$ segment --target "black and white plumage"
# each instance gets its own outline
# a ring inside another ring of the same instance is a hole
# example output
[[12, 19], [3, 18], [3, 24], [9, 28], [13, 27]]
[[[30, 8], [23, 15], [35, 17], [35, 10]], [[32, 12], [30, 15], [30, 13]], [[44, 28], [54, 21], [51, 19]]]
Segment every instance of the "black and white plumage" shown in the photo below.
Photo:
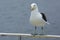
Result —
[[35, 33], [36, 31], [36, 27], [38, 26], [42, 27], [40, 28], [43, 29], [43, 27], [45, 24], [49, 24], [47, 21], [46, 17], [44, 13], [40, 13], [38, 9], [38, 7], [36, 3], [32, 3], [31, 6], [31, 14], [30, 19], [30, 23], [35, 26]]
[[41, 13], [43, 19], [47, 22], [47, 19], [44, 13]]

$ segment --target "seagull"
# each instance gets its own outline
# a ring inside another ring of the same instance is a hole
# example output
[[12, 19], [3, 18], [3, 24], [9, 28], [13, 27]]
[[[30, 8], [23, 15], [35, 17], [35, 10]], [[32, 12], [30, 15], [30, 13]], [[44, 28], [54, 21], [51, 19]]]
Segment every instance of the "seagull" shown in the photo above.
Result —
[[32, 3], [31, 6], [31, 13], [30, 18], [30, 22], [34, 27], [35, 25], [35, 29], [34, 34], [37, 34], [37, 31], [36, 30], [38, 26], [40, 26], [42, 31], [42, 35], [44, 30], [43, 29], [43, 28], [45, 24], [49, 24], [47, 21], [47, 19], [44, 13], [43, 12], [41, 13], [39, 12], [38, 7], [36, 3]]

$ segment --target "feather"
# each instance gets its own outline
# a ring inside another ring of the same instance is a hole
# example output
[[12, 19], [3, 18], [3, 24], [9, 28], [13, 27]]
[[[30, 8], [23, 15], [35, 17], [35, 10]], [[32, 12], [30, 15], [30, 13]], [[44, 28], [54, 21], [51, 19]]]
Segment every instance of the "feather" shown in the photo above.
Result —
[[43, 19], [47, 22], [47, 19], [44, 13], [41, 13]]

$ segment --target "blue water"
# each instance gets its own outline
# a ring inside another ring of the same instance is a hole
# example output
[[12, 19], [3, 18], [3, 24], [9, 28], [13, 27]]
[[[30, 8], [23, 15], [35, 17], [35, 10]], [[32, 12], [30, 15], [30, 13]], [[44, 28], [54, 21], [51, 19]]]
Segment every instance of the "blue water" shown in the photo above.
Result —
[[[34, 31], [34, 27], [29, 23], [30, 9], [30, 4], [34, 2], [38, 4], [39, 10], [41, 12], [45, 12], [46, 15], [48, 20], [50, 23], [50, 25], [47, 25], [44, 27], [47, 32], [47, 34], [55, 34], [60, 35], [60, 0], [0, 0], [0, 32], [5, 32], [12, 33], [10, 32], [15, 33], [32, 33]], [[60, 38], [34, 38], [36, 39], [30, 38], [24, 38], [23, 36], [22, 40], [60, 40]], [[0, 40], [18, 40], [18, 37], [13, 36], [9, 36], [8, 38], [8, 36], [6, 37], [7, 36], [3, 37], [0, 36]], [[40, 27], [38, 27], [38, 31], [40, 32]]]

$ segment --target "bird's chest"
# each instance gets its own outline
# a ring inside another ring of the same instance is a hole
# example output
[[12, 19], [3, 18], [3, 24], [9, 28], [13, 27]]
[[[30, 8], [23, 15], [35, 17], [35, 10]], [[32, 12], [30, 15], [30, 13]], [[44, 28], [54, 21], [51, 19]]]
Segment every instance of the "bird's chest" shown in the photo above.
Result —
[[35, 23], [39, 23], [43, 20], [39, 17], [37, 16], [33, 17], [31, 17], [30, 20], [30, 22]]
[[42, 20], [41, 16], [37, 15], [35, 16], [31, 16], [30, 18], [30, 22], [34, 24], [37, 23], [35, 24], [39, 24], [43, 21]]

